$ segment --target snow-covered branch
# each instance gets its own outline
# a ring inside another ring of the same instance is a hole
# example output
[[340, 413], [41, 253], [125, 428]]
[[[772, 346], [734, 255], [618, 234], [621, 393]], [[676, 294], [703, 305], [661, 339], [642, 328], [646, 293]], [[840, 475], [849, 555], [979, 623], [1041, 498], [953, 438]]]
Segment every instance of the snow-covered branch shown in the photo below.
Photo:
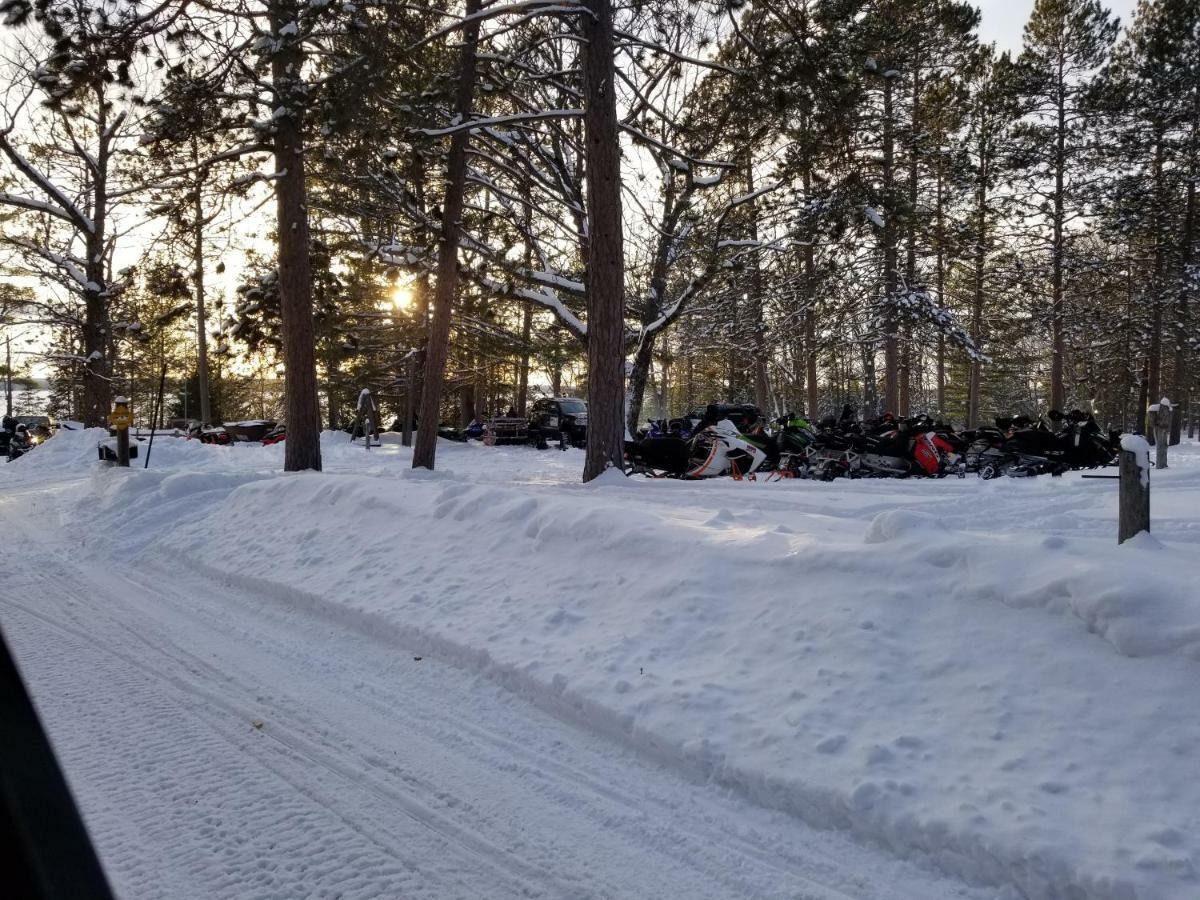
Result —
[[0, 134], [0, 152], [7, 156], [17, 170], [31, 182], [43, 191], [62, 212], [61, 218], [66, 218], [82, 231], [89, 234], [95, 231], [95, 223], [74, 203], [45, 175], [27, 160], [8, 140], [8, 135], [12, 126]]

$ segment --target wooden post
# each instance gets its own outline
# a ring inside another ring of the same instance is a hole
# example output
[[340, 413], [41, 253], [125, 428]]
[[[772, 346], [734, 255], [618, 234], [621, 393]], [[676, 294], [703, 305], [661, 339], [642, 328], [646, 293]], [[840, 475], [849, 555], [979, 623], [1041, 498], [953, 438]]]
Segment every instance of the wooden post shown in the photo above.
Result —
[[406, 366], [406, 389], [403, 416], [402, 431], [402, 445], [408, 447], [412, 445], [412, 421], [414, 406], [415, 384], [415, 351], [410, 351], [407, 357]]
[[1167, 459], [1172, 413], [1172, 408], [1170, 400], [1164, 397], [1156, 404], [1152, 405], [1150, 409], [1156, 452], [1156, 469], [1164, 469], [1168, 468]]
[[1123, 439], [1120, 457], [1119, 507], [1119, 527], [1118, 544], [1122, 543], [1143, 531], [1150, 532], [1150, 475], [1149, 448], [1143, 437], [1126, 435]]

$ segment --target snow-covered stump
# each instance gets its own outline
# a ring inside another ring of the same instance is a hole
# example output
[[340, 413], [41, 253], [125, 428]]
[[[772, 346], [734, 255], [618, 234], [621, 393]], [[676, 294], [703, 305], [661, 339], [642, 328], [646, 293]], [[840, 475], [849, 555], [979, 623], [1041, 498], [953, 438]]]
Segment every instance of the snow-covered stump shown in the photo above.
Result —
[[1172, 416], [1172, 408], [1170, 400], [1164, 397], [1156, 404], [1150, 405], [1151, 422], [1155, 442], [1156, 456], [1155, 469], [1164, 469], [1168, 468], [1167, 459], [1167, 453], [1170, 435], [1170, 424]]
[[1150, 532], [1150, 472], [1149, 445], [1143, 436], [1126, 434], [1121, 439], [1119, 497], [1119, 527], [1118, 544], [1122, 543], [1143, 531]]

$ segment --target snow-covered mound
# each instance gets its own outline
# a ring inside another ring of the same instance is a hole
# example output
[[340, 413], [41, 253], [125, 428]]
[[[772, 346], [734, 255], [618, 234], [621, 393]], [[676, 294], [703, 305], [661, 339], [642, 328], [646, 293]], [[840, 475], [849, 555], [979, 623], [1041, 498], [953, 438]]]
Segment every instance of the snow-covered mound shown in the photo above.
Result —
[[105, 553], [193, 566], [256, 590], [267, 602], [304, 603], [348, 627], [418, 646], [491, 676], [548, 708], [704, 777], [817, 824], [844, 828], [982, 883], [1010, 886], [1030, 898], [1196, 898], [1200, 857], [1200, 692], [1200, 600], [1196, 599], [1200, 459], [1191, 445], [1172, 457], [1172, 470], [1154, 474], [1154, 534], [1117, 547], [1115, 482], [1064, 479], [683, 484], [607, 478], [601, 487], [574, 484], [582, 454], [445, 444], [437, 473], [411, 473], [406, 451], [391, 444], [374, 452], [330, 434], [324, 475], [267, 473], [279, 448], [201, 448], [204, 457], [142, 471], [105, 469], [83, 487], [74, 521], [106, 536]]

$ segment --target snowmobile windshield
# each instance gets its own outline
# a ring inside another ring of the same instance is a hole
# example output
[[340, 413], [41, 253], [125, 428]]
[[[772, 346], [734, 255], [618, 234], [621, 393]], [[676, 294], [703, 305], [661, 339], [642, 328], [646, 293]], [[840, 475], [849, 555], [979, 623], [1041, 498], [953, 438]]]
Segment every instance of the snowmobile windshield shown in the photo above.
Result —
[[562, 413], [573, 414], [585, 413], [587, 410], [586, 402], [576, 399], [564, 400], [560, 402], [560, 408]]

